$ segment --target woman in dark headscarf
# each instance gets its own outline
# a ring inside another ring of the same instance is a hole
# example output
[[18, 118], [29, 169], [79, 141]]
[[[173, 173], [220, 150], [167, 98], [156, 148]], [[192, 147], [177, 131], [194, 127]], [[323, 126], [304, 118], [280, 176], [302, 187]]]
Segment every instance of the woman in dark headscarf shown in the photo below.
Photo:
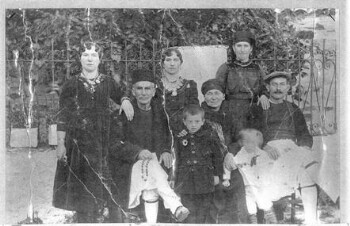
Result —
[[249, 111], [249, 107], [253, 104], [262, 104], [263, 108], [267, 109], [269, 106], [266, 89], [264, 85], [263, 78], [264, 73], [260, 67], [260, 66], [253, 62], [251, 58], [255, 45], [255, 37], [250, 31], [237, 31], [234, 36], [232, 48], [233, 51], [232, 62], [227, 62], [219, 67], [216, 74], [216, 78], [224, 84], [224, 91], [225, 97], [229, 102], [229, 111], [234, 115], [236, 119], [242, 122], [242, 126], [246, 127], [246, 117]]
[[[201, 105], [205, 112], [205, 119], [218, 133], [220, 140], [224, 145], [220, 146], [224, 157], [229, 153], [236, 154], [240, 147], [237, 141], [239, 130], [240, 132], [241, 126], [240, 121], [236, 120], [229, 111], [229, 102], [225, 100], [224, 89], [224, 84], [217, 79], [209, 79], [202, 84], [201, 90], [204, 97], [204, 100]], [[245, 197], [245, 189], [243, 179], [238, 169], [236, 169], [231, 172], [230, 182], [230, 186], [226, 187], [221, 184], [221, 183], [215, 187], [214, 199], [211, 204], [210, 213], [207, 217], [207, 223], [231, 224], [240, 223], [248, 223], [248, 215]]]

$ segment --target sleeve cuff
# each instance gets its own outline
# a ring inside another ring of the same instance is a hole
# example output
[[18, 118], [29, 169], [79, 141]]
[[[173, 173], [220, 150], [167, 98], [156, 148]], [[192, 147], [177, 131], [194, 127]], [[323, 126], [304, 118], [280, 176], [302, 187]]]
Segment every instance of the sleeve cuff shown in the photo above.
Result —
[[125, 96], [121, 98], [121, 103], [125, 100], [127, 100], [131, 102], [131, 99], [128, 97]]
[[229, 180], [231, 176], [231, 173], [228, 169], [224, 168], [223, 179], [224, 180]]

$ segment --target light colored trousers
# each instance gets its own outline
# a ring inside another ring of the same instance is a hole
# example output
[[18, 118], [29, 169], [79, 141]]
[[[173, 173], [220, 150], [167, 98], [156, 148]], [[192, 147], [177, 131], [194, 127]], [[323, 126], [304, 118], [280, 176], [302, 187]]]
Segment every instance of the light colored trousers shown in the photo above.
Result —
[[174, 214], [178, 207], [182, 206], [179, 196], [176, 195], [174, 191], [169, 185], [168, 180], [168, 176], [158, 162], [159, 161], [155, 158], [151, 160], [140, 160], [135, 163], [132, 170], [130, 191], [129, 198], [129, 208], [134, 208], [140, 204], [140, 195], [148, 203], [156, 202], [158, 200], [159, 196], [163, 199], [165, 208], [169, 209]]

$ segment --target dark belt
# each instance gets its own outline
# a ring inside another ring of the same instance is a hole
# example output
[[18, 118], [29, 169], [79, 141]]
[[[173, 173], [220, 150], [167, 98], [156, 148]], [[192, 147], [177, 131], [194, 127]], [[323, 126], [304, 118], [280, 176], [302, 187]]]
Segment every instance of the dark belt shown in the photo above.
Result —
[[201, 167], [206, 166], [210, 167], [211, 165], [210, 163], [206, 163], [200, 162], [197, 160], [188, 160], [184, 162], [183, 161], [183, 166], [178, 168], [187, 168], [189, 166], [196, 166], [200, 167], [199, 166]]
[[252, 97], [248, 94], [232, 94], [230, 95], [226, 95], [228, 101], [229, 100], [245, 100], [250, 102], [252, 99]]

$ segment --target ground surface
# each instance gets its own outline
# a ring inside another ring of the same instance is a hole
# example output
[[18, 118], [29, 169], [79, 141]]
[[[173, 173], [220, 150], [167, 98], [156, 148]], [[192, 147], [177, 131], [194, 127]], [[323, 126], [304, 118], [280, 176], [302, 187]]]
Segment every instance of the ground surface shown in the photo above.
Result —
[[26, 219], [31, 196], [32, 193], [32, 203], [39, 218], [45, 223], [65, 223], [71, 214], [73, 213], [55, 208], [51, 206], [52, 198], [53, 181], [56, 167], [56, 155], [55, 151], [49, 147], [32, 149], [32, 159], [28, 158], [29, 149], [9, 149], [6, 154], [6, 217], [5, 222], [7, 223], [14, 224]]
[[[45, 224], [64, 223], [72, 223], [73, 212], [65, 211], [52, 207], [52, 191], [56, 165], [56, 155], [55, 150], [49, 147], [28, 150], [24, 148], [18, 149], [11, 148], [7, 150], [6, 155], [6, 216], [5, 223], [10, 224], [16, 224], [26, 219], [29, 205], [31, 199], [36, 214]], [[323, 194], [320, 198], [319, 211], [321, 223], [339, 223], [339, 209]], [[303, 214], [301, 209], [297, 208], [296, 214], [297, 222], [302, 222]], [[285, 213], [285, 222], [290, 224], [290, 211], [288, 207]], [[31, 150], [31, 158], [27, 157]]]

